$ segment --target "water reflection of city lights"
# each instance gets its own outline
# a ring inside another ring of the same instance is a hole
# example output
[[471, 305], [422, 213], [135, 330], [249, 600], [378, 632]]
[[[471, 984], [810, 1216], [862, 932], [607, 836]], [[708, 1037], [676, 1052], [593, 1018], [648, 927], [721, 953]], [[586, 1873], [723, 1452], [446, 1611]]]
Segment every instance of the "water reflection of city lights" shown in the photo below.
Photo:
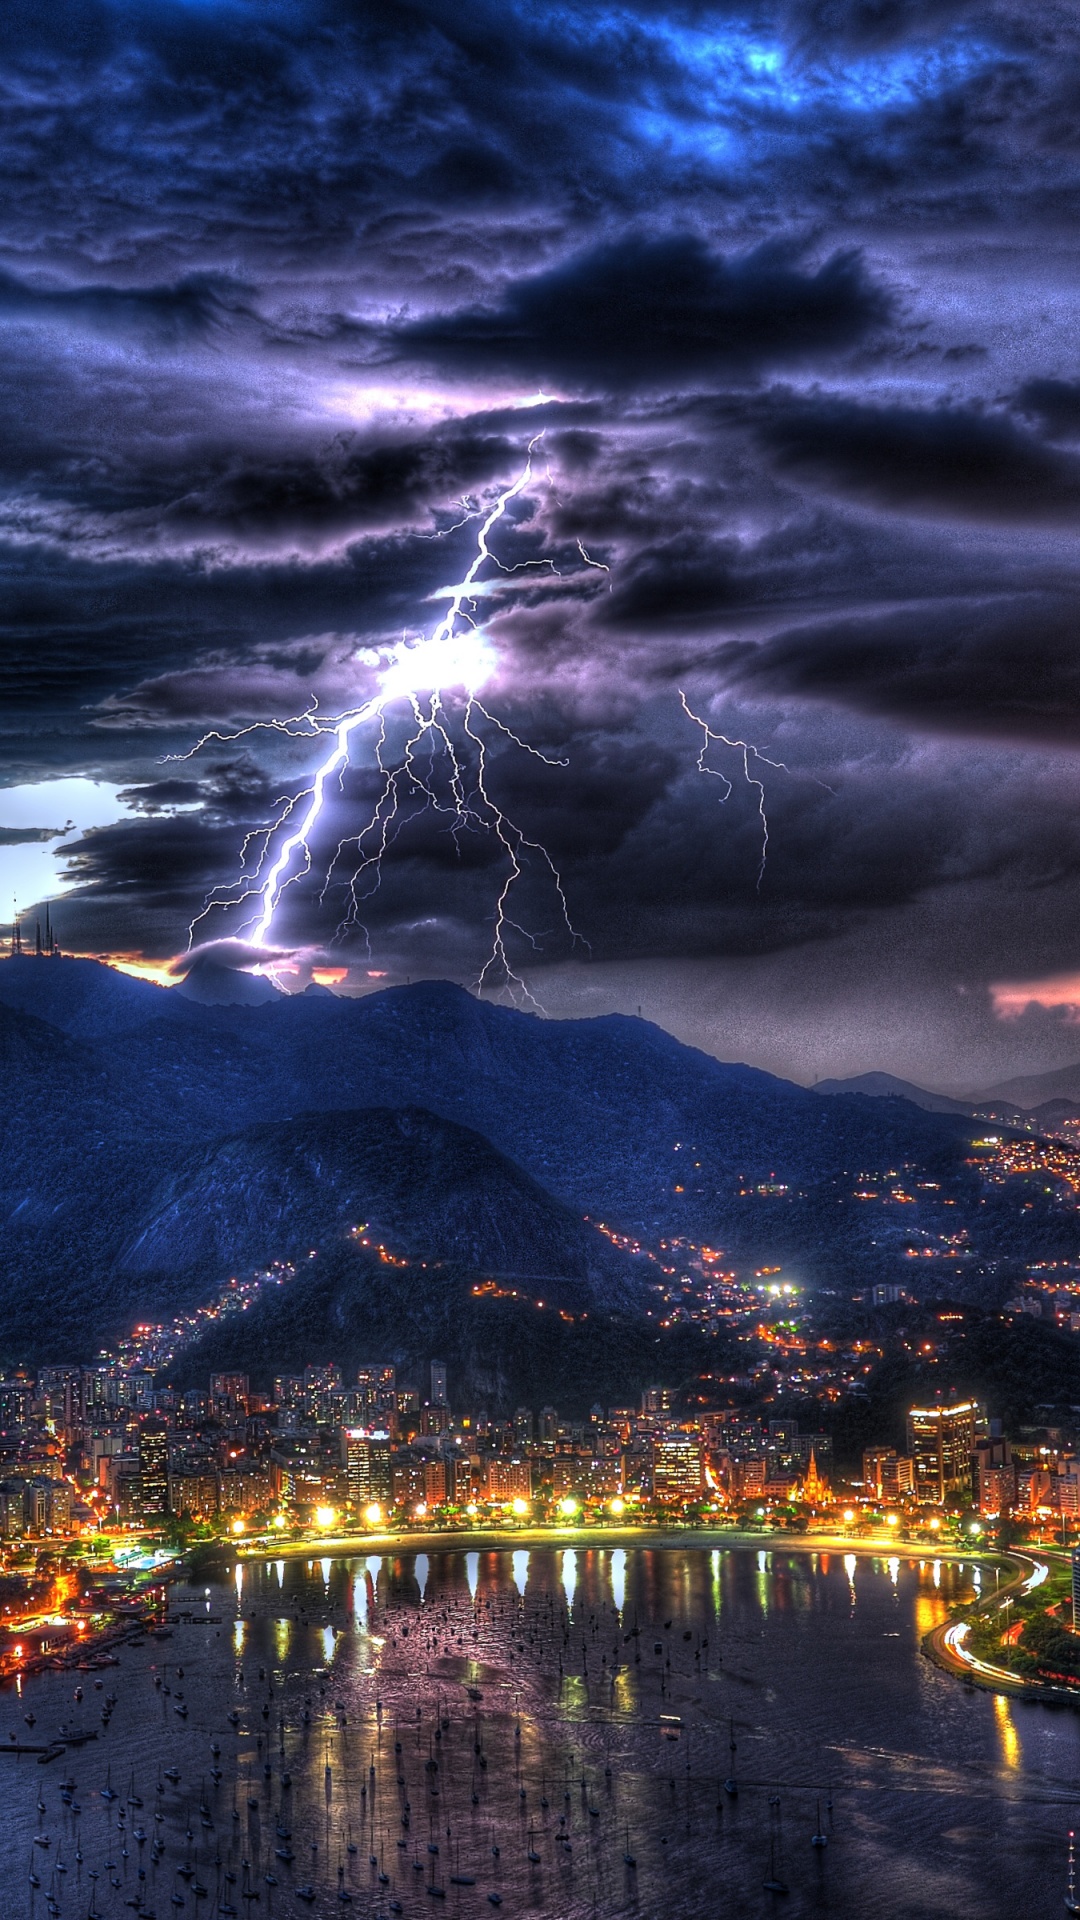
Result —
[[624, 1549], [616, 1549], [611, 1555], [611, 1577], [613, 1602], [621, 1617], [625, 1604], [626, 1574], [627, 1555]]

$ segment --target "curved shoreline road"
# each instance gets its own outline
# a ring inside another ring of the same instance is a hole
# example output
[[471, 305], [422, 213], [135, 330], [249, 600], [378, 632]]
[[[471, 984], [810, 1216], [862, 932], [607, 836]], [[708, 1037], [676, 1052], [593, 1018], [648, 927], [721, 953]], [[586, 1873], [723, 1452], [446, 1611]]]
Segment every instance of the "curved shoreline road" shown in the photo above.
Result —
[[[224, 1542], [244, 1561], [368, 1554], [508, 1551], [523, 1548], [600, 1549], [623, 1546], [664, 1550], [746, 1548], [768, 1551], [810, 1552], [921, 1558], [959, 1562], [1005, 1563], [1017, 1568], [1013, 1579], [1000, 1587], [997, 1597], [1002, 1603], [1018, 1592], [1030, 1592], [1046, 1578], [1050, 1560], [1065, 1557], [1052, 1551], [1044, 1555], [1014, 1548], [999, 1553], [967, 1546], [932, 1546], [898, 1539], [892, 1533], [854, 1538], [844, 1535], [798, 1535], [717, 1529], [666, 1529], [619, 1525], [588, 1527], [568, 1525], [564, 1527], [477, 1527], [392, 1533], [369, 1531], [360, 1534], [320, 1535], [301, 1540], [278, 1541], [268, 1537]], [[983, 1661], [965, 1649], [966, 1621], [946, 1620], [923, 1637], [922, 1652], [942, 1670], [984, 1690], [1080, 1707], [1080, 1691], [1033, 1681]]]
[[[923, 1638], [923, 1652], [941, 1669], [982, 1690], [1021, 1696], [1033, 1701], [1080, 1707], [1080, 1690], [1042, 1680], [1033, 1680], [983, 1660], [966, 1649], [969, 1624], [962, 1618], [941, 1622]], [[1064, 1555], [1051, 1551], [1046, 1554], [1011, 1548], [1001, 1557], [1017, 1565], [1017, 1574], [995, 1596], [1000, 1606], [1006, 1604], [1010, 1596], [1031, 1592], [1046, 1579], [1051, 1559], [1065, 1559]]]
[[464, 1550], [509, 1551], [524, 1548], [564, 1548], [653, 1547], [661, 1549], [714, 1549], [751, 1547], [767, 1551], [838, 1553], [970, 1562], [998, 1562], [1018, 1557], [1011, 1551], [1005, 1554], [964, 1546], [931, 1546], [898, 1539], [894, 1533], [862, 1536], [746, 1532], [711, 1528], [686, 1529], [617, 1525], [567, 1527], [477, 1527], [388, 1533], [371, 1530], [355, 1534], [320, 1534], [284, 1541], [263, 1533], [250, 1540], [239, 1538], [220, 1541], [240, 1560], [268, 1560], [336, 1555], [451, 1552]]

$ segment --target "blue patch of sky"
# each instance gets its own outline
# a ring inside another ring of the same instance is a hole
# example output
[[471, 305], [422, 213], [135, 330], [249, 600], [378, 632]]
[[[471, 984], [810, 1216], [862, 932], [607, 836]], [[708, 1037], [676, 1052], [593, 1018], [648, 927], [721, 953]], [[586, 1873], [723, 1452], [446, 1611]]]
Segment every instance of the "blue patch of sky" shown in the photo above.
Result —
[[808, 117], [867, 115], [910, 108], [951, 91], [1001, 58], [999, 52], [983, 40], [956, 34], [934, 45], [911, 46], [859, 57], [807, 59], [761, 37], [760, 31], [732, 24], [720, 35], [666, 25], [654, 29], [666, 55], [663, 78], [649, 87], [633, 111], [636, 132], [675, 151], [695, 150], [723, 157], [745, 142], [756, 127], [776, 129]]

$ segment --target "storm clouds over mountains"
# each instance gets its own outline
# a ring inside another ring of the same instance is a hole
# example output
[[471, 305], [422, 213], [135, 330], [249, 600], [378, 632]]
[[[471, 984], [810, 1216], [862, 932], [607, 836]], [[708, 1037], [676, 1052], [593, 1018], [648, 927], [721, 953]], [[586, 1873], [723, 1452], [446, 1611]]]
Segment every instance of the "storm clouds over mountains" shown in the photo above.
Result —
[[[73, 885], [56, 918], [68, 949], [174, 955], [207, 890], [236, 873], [242, 841], [311, 770], [312, 746], [265, 731], [186, 755], [200, 735], [363, 699], [378, 646], [431, 627], [474, 548], [473, 510], [516, 473], [537, 433], [536, 482], [497, 545], [513, 574], [478, 608], [499, 661], [486, 702], [547, 759], [490, 734], [492, 790], [562, 867], [578, 946], [536, 911], [542, 949], [514, 948], [554, 1011], [644, 1006], [686, 1037], [805, 1077], [877, 1067], [956, 1086], [1049, 1067], [1069, 1054], [1080, 852], [1075, 624], [1080, 506], [1080, 369], [1076, 356], [1080, 32], [1074, 7], [973, 0], [783, 0], [757, 5], [344, 4], [344, 0], [59, 0], [9, 9], [0, 25], [0, 636], [3, 781], [23, 788], [78, 774], [102, 783], [58, 865]], [[298, 887], [281, 919], [281, 940], [368, 977], [474, 976], [486, 949], [503, 852], [492, 838], [453, 839], [430, 810], [395, 843], [359, 934], [329, 950], [344, 901]], [[770, 844], [759, 889], [761, 821], [739, 748], [711, 747], [705, 776], [679, 690], [717, 732], [761, 747]], [[361, 762], [334, 795], [326, 843], [349, 833], [377, 789]], [[1065, 984], [1007, 1023], [995, 1016], [990, 988], [1054, 976]], [[58, 831], [44, 788], [16, 823], [23, 837]]]

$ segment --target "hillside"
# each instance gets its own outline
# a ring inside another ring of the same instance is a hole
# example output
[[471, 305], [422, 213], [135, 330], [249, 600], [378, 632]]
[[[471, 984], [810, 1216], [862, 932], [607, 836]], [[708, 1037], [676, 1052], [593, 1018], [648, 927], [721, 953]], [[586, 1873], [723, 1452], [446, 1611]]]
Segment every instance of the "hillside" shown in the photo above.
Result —
[[116, 1262], [121, 1275], [174, 1276], [180, 1285], [212, 1281], [227, 1267], [251, 1269], [278, 1259], [302, 1263], [313, 1247], [330, 1247], [359, 1227], [362, 1239], [416, 1265], [446, 1261], [490, 1275], [536, 1279], [557, 1305], [634, 1309], [642, 1304], [631, 1261], [476, 1133], [419, 1109], [366, 1108], [253, 1127], [189, 1156], [159, 1189]]
[[[588, 1314], [558, 1309], [546, 1284], [542, 1309], [532, 1300], [474, 1292], [474, 1277], [451, 1261], [423, 1270], [390, 1268], [351, 1244], [339, 1242], [307, 1263], [286, 1287], [265, 1290], [252, 1311], [224, 1319], [168, 1373], [180, 1385], [203, 1384], [210, 1371], [242, 1370], [262, 1386], [302, 1365], [337, 1362], [347, 1375], [374, 1356], [395, 1363], [402, 1381], [424, 1382], [431, 1357], [438, 1356], [449, 1365], [456, 1401], [506, 1415], [522, 1403], [536, 1406], [548, 1401], [582, 1414], [599, 1398], [605, 1405], [626, 1401], [659, 1376], [677, 1382], [715, 1364], [730, 1351], [726, 1339], [711, 1342], [694, 1328], [683, 1326], [658, 1334], [655, 1323], [639, 1315], [590, 1310]], [[564, 1282], [557, 1298], [569, 1297]]]
[[[377, 1199], [388, 1234], [407, 1253], [507, 1271], [505, 1261], [608, 1283], [582, 1216], [652, 1245], [684, 1239], [720, 1248], [734, 1264], [783, 1266], [814, 1285], [918, 1280], [923, 1289], [974, 1285], [997, 1260], [1073, 1257], [1077, 1215], [1045, 1183], [987, 1186], [969, 1160], [974, 1124], [961, 1114], [925, 1112], [904, 1099], [817, 1093], [691, 1050], [648, 1022], [616, 1016], [559, 1023], [482, 1002], [442, 982], [347, 999], [319, 990], [254, 1006], [203, 1004], [87, 961], [0, 961], [0, 1048], [8, 1047], [0, 1183], [0, 1255], [7, 1275], [0, 1338], [9, 1358], [90, 1349], [133, 1317], [181, 1303], [231, 1271], [318, 1245]], [[465, 1129], [496, 1157], [486, 1214], [460, 1154], [437, 1202], [420, 1174], [395, 1186], [389, 1156], [376, 1176], [357, 1110], [422, 1110], [425, 1126]], [[911, 1249], [942, 1249], [968, 1236], [954, 1260], [913, 1267]], [[902, 1206], [888, 1199], [900, 1180], [909, 1191]]]

